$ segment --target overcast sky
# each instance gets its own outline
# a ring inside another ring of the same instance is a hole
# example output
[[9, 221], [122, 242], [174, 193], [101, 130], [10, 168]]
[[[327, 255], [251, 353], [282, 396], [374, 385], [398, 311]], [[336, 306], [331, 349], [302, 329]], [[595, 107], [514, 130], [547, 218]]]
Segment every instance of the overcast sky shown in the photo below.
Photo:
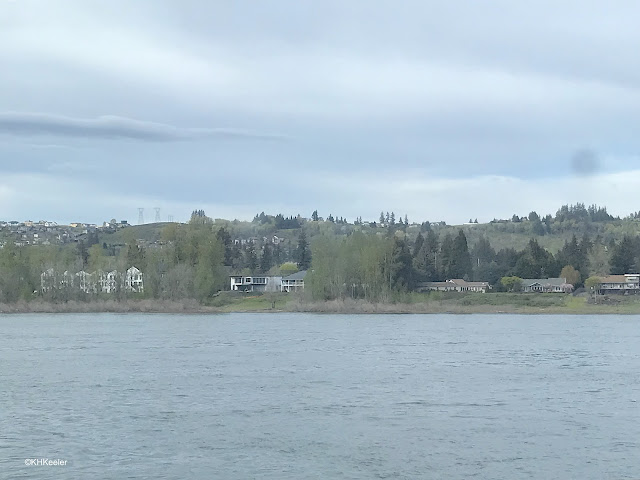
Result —
[[599, 203], [620, 216], [640, 209], [636, 194], [640, 187], [640, 63], [638, 59], [640, 3], [616, 1], [515, 1], [341, 0], [179, 1], [0, 0], [0, 219], [102, 222], [113, 217], [138, 223], [138, 207], [145, 207], [145, 220], [154, 221], [157, 206], [163, 219], [186, 220], [192, 210], [202, 208], [211, 217], [249, 219], [261, 211], [309, 217], [315, 208], [322, 215], [376, 220], [381, 210], [407, 214], [411, 221], [483, 221], [531, 212], [554, 213], [562, 203]]

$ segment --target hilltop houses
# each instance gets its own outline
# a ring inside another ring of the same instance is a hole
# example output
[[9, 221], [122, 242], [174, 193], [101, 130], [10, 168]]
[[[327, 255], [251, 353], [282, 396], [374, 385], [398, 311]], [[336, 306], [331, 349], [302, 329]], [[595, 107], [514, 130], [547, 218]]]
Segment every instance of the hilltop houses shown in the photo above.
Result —
[[108, 294], [113, 294], [120, 290], [130, 293], [144, 293], [144, 288], [143, 273], [133, 265], [122, 274], [116, 270], [105, 272], [101, 270], [91, 273], [81, 271], [74, 274], [67, 271], [60, 273], [51, 268], [41, 273], [41, 292], [46, 293], [58, 290], [77, 291], [87, 294], [95, 294], [99, 293]]

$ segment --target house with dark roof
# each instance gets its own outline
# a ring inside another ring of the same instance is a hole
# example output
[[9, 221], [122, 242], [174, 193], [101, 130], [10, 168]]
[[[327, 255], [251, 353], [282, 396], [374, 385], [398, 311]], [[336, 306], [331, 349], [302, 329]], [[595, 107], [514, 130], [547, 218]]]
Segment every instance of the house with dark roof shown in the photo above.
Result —
[[230, 275], [230, 287], [231, 291], [256, 292], [276, 292], [281, 291], [281, 285], [282, 277], [278, 276], [266, 276], [262, 275], [252, 276]]
[[469, 282], [462, 279], [451, 279], [444, 282], [426, 282], [418, 284], [417, 289], [419, 291], [446, 291], [469, 292], [475, 292], [486, 293], [491, 287], [488, 282]]
[[295, 273], [286, 277], [282, 278], [281, 289], [282, 292], [289, 292], [304, 291], [304, 279], [308, 271], [304, 270]]
[[529, 293], [571, 293], [574, 287], [566, 282], [566, 278], [548, 278], [544, 279], [521, 279], [522, 292]]

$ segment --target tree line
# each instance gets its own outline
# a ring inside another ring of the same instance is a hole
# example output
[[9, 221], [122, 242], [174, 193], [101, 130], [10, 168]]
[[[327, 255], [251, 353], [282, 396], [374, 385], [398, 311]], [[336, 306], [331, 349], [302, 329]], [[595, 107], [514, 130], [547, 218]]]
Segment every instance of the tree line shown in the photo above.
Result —
[[600, 237], [592, 239], [586, 234], [579, 240], [574, 234], [555, 255], [541, 246], [533, 237], [524, 249], [503, 248], [497, 252], [483, 236], [470, 248], [465, 233], [460, 229], [456, 235], [446, 234], [440, 239], [432, 228], [424, 233], [420, 232], [412, 243], [405, 234], [381, 236], [366, 235], [358, 231], [346, 237], [327, 235], [315, 238], [312, 244], [313, 257], [312, 274], [309, 279], [312, 294], [315, 299], [330, 299], [348, 297], [370, 299], [389, 299], [397, 293], [415, 290], [421, 282], [442, 281], [459, 278], [471, 281], [484, 281], [492, 285], [495, 291], [513, 290], [513, 285], [502, 278], [543, 278], [562, 277], [579, 289], [589, 276], [637, 272], [640, 267], [640, 237], [624, 236], [620, 242], [604, 243]]
[[[194, 298], [205, 303], [219, 291], [229, 288], [228, 275], [233, 274], [278, 274], [296, 269], [310, 269], [308, 290], [315, 299], [347, 297], [388, 300], [397, 293], [415, 290], [421, 282], [440, 281], [455, 278], [489, 282], [497, 290], [510, 289], [500, 279], [509, 277], [540, 278], [567, 276], [577, 288], [590, 276], [637, 272], [640, 267], [640, 237], [631, 233], [613, 239], [589, 233], [588, 222], [615, 221], [602, 207], [578, 205], [563, 206], [550, 221], [553, 228], [580, 220], [579, 235], [573, 235], [555, 254], [539, 245], [535, 232], [524, 248], [494, 248], [489, 238], [476, 236], [471, 245], [463, 229], [456, 231], [439, 223], [410, 224], [407, 216], [397, 220], [393, 212], [380, 212], [382, 228], [371, 228], [358, 217], [353, 229], [339, 223], [345, 219], [323, 222], [316, 210], [309, 221], [299, 216], [267, 215], [263, 212], [254, 218], [254, 228], [266, 234], [251, 238], [237, 232], [245, 227], [236, 222], [214, 221], [201, 210], [195, 210], [188, 224], [170, 223], [162, 228], [160, 247], [146, 248], [134, 238], [136, 229], [124, 230], [122, 243], [108, 243], [109, 235], [99, 238], [94, 232], [76, 244], [20, 247], [9, 241], [0, 251], [0, 303], [37, 297], [40, 287], [40, 274], [51, 267], [60, 272], [125, 270], [133, 265], [144, 272], [145, 296], [163, 299]], [[546, 225], [545, 220], [532, 211], [527, 218], [513, 224]], [[284, 229], [285, 236], [278, 239], [261, 226]]]

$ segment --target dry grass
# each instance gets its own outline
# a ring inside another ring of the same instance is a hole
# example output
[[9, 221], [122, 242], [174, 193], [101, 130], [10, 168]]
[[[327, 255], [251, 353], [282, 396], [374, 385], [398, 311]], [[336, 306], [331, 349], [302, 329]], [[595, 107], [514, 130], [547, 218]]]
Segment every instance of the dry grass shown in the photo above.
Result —
[[22, 301], [11, 304], [0, 304], [0, 313], [130, 313], [204, 313], [218, 311], [214, 308], [201, 306], [196, 300], [169, 301], [144, 299], [146, 300], [128, 300], [124, 301], [106, 300], [98, 300], [90, 302], [83, 302], [71, 301], [58, 303], [36, 300], [28, 302]]

